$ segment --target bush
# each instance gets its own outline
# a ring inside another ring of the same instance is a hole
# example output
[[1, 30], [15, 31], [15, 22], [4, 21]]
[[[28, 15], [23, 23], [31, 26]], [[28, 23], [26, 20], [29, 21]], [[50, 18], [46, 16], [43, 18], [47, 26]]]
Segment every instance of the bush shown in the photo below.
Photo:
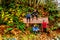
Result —
[[17, 28], [23, 31], [24, 33], [25, 25], [24, 23], [19, 23], [18, 25], [17, 23]]

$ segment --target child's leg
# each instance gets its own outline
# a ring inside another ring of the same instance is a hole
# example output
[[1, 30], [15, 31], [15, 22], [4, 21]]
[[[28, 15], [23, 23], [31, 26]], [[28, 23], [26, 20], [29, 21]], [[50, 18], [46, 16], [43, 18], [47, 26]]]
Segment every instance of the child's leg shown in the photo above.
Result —
[[27, 23], [28, 21], [29, 17], [28, 19], [27, 17]]
[[30, 16], [29, 18], [29, 23], [30, 21]]
[[38, 20], [38, 16], [36, 14], [36, 20]]
[[34, 17], [35, 16], [32, 16], [32, 21]]
[[44, 32], [47, 33], [46, 28], [44, 28]]

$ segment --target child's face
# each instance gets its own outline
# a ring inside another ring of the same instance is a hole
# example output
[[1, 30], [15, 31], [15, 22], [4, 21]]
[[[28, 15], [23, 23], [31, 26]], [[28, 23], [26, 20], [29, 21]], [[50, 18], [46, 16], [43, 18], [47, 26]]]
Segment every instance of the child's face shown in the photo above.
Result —
[[36, 12], [36, 9], [33, 11]]
[[45, 20], [42, 21], [45, 22]]

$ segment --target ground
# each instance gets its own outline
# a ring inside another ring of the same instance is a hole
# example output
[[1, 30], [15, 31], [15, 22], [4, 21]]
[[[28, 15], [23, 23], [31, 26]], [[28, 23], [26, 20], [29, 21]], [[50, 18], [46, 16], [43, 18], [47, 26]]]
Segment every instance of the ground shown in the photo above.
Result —
[[[10, 38], [15, 38], [17, 40], [53, 40], [51, 39], [58, 37], [56, 36], [60, 36], [60, 30], [59, 29], [54, 31], [53, 30], [50, 34], [42, 33], [43, 32], [36, 34], [37, 35], [30, 33], [32, 34], [23, 34], [25, 33], [15, 35], [12, 37], [10, 37], [10, 34], [6, 34], [8, 35], [5, 37]], [[0, 34], [0, 40], [4, 39]], [[60, 39], [59, 38], [59, 40], [60, 40]]]

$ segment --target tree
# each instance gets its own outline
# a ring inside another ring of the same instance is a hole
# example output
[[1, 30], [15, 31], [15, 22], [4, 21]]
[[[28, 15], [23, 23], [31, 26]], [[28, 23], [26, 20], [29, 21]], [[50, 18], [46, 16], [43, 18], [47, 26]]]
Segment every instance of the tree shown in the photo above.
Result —
[[2, 0], [0, 0], [0, 5], [2, 2]]

